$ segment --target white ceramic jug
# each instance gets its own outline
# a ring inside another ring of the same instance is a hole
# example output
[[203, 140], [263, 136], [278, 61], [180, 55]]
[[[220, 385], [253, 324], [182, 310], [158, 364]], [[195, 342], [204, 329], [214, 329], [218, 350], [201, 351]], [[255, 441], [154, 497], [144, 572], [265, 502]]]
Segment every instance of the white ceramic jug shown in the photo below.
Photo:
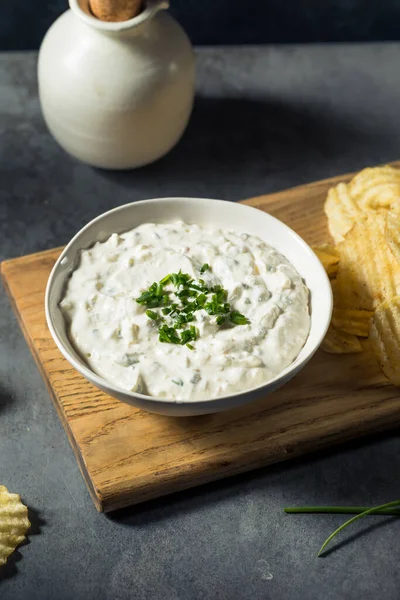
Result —
[[192, 109], [194, 93], [194, 57], [191, 45], [185, 33], [172, 17], [163, 11], [170, 5], [164, 0], [147, 0], [143, 11], [131, 20], [120, 22], [107, 22], [99, 20], [90, 13], [89, 0], [69, 0], [70, 8], [49, 29], [40, 47], [38, 67], [39, 95], [44, 118], [52, 134], [64, 149], [77, 158], [94, 166], [111, 169], [127, 169], [141, 166], [156, 160], [168, 152], [180, 138], [187, 124]]

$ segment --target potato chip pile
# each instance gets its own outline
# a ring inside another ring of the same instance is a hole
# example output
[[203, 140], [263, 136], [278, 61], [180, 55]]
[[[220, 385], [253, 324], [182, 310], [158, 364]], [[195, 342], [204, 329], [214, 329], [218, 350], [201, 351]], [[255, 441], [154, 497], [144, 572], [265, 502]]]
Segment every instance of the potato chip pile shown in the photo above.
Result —
[[17, 546], [25, 540], [25, 535], [30, 526], [27, 507], [22, 503], [18, 494], [9, 493], [6, 487], [0, 485], [0, 566], [5, 564], [9, 555], [13, 553]]
[[313, 248], [331, 279], [334, 301], [332, 323], [322, 346], [326, 352], [338, 354], [362, 352], [363, 348], [360, 339], [369, 338], [372, 349], [383, 372], [394, 385], [400, 385], [400, 170], [390, 166], [364, 169], [347, 184], [342, 182], [329, 190], [324, 207], [330, 233], [336, 245], [327, 244]]

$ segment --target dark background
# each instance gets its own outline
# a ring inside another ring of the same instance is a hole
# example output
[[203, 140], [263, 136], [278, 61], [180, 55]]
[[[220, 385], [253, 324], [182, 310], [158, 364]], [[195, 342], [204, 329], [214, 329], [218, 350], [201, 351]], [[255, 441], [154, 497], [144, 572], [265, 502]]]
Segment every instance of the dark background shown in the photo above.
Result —
[[[400, 0], [287, 0], [171, 0], [171, 12], [183, 26], [194, 44], [310, 43], [315, 42], [400, 40]], [[68, 0], [1, 0], [0, 39], [0, 50], [14, 50], [37, 49], [44, 34], [52, 22], [68, 8]]]

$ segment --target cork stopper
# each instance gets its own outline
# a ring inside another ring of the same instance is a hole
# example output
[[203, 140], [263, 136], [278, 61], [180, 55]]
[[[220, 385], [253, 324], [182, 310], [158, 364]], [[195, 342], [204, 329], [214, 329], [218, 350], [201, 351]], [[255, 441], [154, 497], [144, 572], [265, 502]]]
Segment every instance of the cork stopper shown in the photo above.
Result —
[[131, 19], [139, 14], [142, 9], [142, 0], [90, 0], [90, 7], [94, 16], [101, 20], [111, 22], [119, 22]]

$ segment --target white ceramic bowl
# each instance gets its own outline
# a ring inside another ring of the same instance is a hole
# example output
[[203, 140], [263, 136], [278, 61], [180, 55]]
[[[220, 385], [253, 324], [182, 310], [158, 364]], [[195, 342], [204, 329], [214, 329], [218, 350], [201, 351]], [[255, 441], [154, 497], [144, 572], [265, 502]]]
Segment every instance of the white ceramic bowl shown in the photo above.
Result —
[[[55, 342], [61, 352], [74, 368], [93, 384], [111, 396], [145, 410], [166, 415], [185, 416], [205, 414], [222, 411], [239, 406], [271, 393], [287, 382], [303, 368], [321, 344], [330, 322], [332, 309], [332, 293], [329, 280], [319, 260], [307, 244], [294, 232], [279, 220], [264, 212], [241, 204], [218, 200], [189, 198], [162, 198], [141, 201], [121, 206], [99, 216], [86, 225], [68, 244], [57, 261], [50, 275], [45, 296], [45, 307], [48, 326]], [[275, 378], [255, 388], [227, 396], [191, 402], [151, 397], [118, 388], [93, 372], [72, 346], [68, 338], [65, 321], [58, 305], [68, 277], [77, 264], [81, 249], [88, 248], [98, 241], [104, 241], [114, 232], [121, 233], [147, 222], [171, 222], [180, 219], [188, 223], [206, 226], [217, 226], [226, 230], [235, 230], [256, 235], [282, 253], [294, 266], [302, 276], [311, 293], [311, 327], [308, 339], [295, 361]]]

